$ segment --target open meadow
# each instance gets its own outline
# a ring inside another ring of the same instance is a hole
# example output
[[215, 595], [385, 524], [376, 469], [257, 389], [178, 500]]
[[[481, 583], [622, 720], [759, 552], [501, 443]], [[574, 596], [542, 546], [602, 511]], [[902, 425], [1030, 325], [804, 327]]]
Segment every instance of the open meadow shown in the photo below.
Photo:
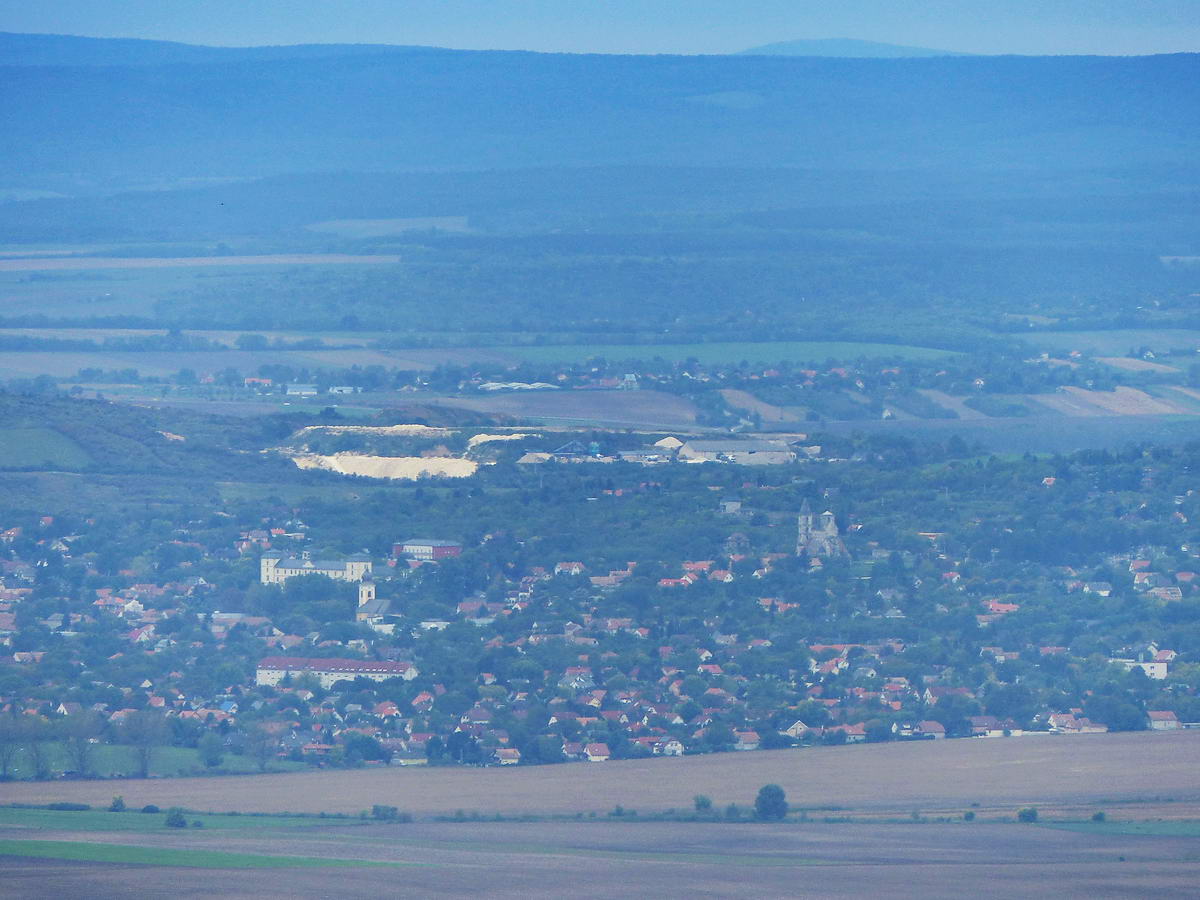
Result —
[[1175, 349], [1185, 349], [1194, 350], [1200, 346], [1200, 330], [1167, 328], [1149, 328], [1145, 329], [1124, 329], [1097, 331], [1048, 331], [1023, 334], [1022, 339], [1031, 345], [1050, 352], [1075, 350], [1105, 357], [1120, 357], [1133, 349], [1145, 347], [1159, 354]]
[[1131, 834], [1118, 825], [1080, 830], [1020, 824], [983, 822], [878, 824], [639, 823], [609, 820], [535, 823], [424, 823], [385, 825], [284, 827], [273, 821], [252, 829], [214, 829], [212, 816], [202, 829], [116, 832], [58, 829], [21, 830], [0, 825], [0, 861], [6, 890], [23, 897], [169, 896], [380, 896], [478, 895], [515, 898], [561, 896], [608, 898], [616, 896], [718, 897], [873, 896], [920, 898], [960, 895], [965, 885], [984, 885], [988, 897], [1025, 897], [1047, 893], [1070, 897], [1194, 896], [1197, 834]]
[[879, 813], [908, 813], [914, 809], [960, 811], [973, 805], [1010, 809], [1029, 804], [1079, 806], [1162, 802], [1200, 816], [1200, 732], [1063, 736], [1049, 735], [1005, 739], [894, 743], [551, 766], [500, 768], [393, 768], [352, 771], [311, 771], [276, 775], [107, 781], [16, 782], [0, 786], [0, 800], [25, 803], [74, 802], [103, 805], [120, 792], [130, 805], [183, 806], [194, 810], [257, 812], [357, 813], [382, 802], [421, 816], [451, 815], [460, 810], [488, 815], [605, 813], [617, 805], [643, 812], [688, 809], [695, 794], [707, 794], [718, 804], [751, 803], [758, 788], [767, 782], [782, 785], [795, 806]]
[[435, 398], [437, 404], [493, 415], [508, 416], [564, 424], [596, 424], [619, 427], [642, 426], [690, 426], [696, 422], [697, 408], [686, 398], [658, 391], [623, 391], [518, 392], [480, 396]]
[[[0, 807], [0, 869], [5, 890], [15, 896], [56, 898], [128, 896], [376, 897], [382, 894], [608, 898], [631, 893], [664, 897], [794, 896], [921, 898], [959, 896], [968, 885], [985, 886], [988, 897], [1025, 897], [1050, 893], [1064, 897], [1194, 896], [1200, 848], [1200, 734], [1179, 732], [942, 741], [506, 769], [388, 769], [225, 777], [4, 784], [0, 796], [6, 803], [89, 803], [93, 810]], [[784, 823], [758, 823], [748, 816], [758, 786], [775, 781], [786, 789], [793, 811]], [[137, 812], [147, 803], [184, 806], [190, 828], [167, 828], [162, 812]], [[365, 812], [377, 804], [397, 805], [417, 819], [381, 824]], [[348, 814], [334, 817], [229, 814], [281, 809]], [[712, 818], [693, 818], [692, 800], [699, 793], [714, 799]], [[1036, 823], [1015, 822], [1017, 809], [1033, 805], [1040, 811]], [[114, 794], [123, 795], [128, 812], [103, 812]], [[673, 809], [677, 820], [651, 818]], [[724, 807], [738, 803], [736, 819]]]

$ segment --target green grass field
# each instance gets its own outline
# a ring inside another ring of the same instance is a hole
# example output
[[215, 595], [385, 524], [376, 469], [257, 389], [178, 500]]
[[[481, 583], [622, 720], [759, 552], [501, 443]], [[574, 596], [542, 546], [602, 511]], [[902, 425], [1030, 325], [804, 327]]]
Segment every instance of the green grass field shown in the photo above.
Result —
[[[178, 776], [204, 773], [204, 768], [195, 750], [181, 747], [161, 747], [156, 749], [151, 763], [151, 774], [158, 776]], [[93, 766], [94, 774], [104, 777], [129, 776], [135, 772], [135, 761], [131, 748], [120, 745], [99, 745], [96, 750]], [[258, 772], [257, 762], [248, 757], [226, 753], [217, 771], [226, 774], [245, 774]], [[62, 744], [56, 742], [46, 745], [51, 772], [57, 775], [73, 767]], [[33, 775], [32, 764], [25, 754], [19, 754], [9, 773], [16, 779], [30, 779]], [[307, 768], [304, 763], [285, 761], [271, 763], [270, 771], [291, 771]]]
[[1135, 835], [1165, 837], [1179, 837], [1200, 838], [1200, 821], [1190, 820], [1166, 820], [1162, 821], [1129, 821], [1077, 822], [1046, 823], [1044, 827], [1096, 835]]
[[[0, 826], [57, 830], [106, 832], [161, 833], [172, 830], [165, 825], [165, 811], [158, 813], [146, 813], [132, 809], [117, 813], [101, 809], [71, 811], [40, 808], [0, 807]], [[291, 829], [321, 826], [357, 826], [370, 821], [357, 818], [273, 815], [239, 815], [216, 811], [211, 813], [187, 812], [188, 821], [200, 820], [206, 829], [225, 831], [251, 831], [258, 832], [268, 829]], [[120, 784], [114, 784], [114, 794], [120, 794]]]
[[380, 862], [364, 860], [247, 854], [222, 851], [130, 846], [117, 844], [34, 840], [0, 840], [0, 857], [26, 857], [108, 863], [197, 868], [239, 869], [250, 868], [283, 868], [287, 869], [319, 867], [396, 866], [410, 864], [391, 862]]
[[1174, 349], [1194, 349], [1200, 346], [1200, 330], [1180, 329], [1128, 329], [1130, 330], [1037, 332], [1021, 335], [1021, 339], [1036, 347], [1050, 352], [1078, 350], [1100, 356], [1123, 356], [1131, 349], [1146, 346], [1159, 353]]
[[9, 427], [0, 429], [0, 468], [15, 469], [36, 467], [54, 469], [76, 469], [86, 466], [91, 460], [85, 449], [66, 436], [49, 428], [37, 427]]
[[703, 363], [737, 363], [743, 361], [754, 363], [775, 364], [783, 361], [820, 364], [830, 359], [845, 361], [862, 357], [917, 360], [933, 359], [961, 355], [954, 351], [895, 344], [856, 342], [734, 342], [726, 343], [618, 345], [589, 344], [523, 347], [491, 348], [530, 362], [541, 363], [580, 361], [593, 357], [601, 357], [610, 360], [661, 358], [673, 362], [686, 360], [693, 357]]

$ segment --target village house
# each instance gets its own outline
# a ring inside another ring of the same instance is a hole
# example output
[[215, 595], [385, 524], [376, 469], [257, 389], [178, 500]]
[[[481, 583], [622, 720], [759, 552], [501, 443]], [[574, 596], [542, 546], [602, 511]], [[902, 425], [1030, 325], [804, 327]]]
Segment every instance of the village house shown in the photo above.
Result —
[[1150, 710], [1148, 714], [1150, 729], [1156, 731], [1178, 730], [1182, 728], [1182, 725], [1173, 711], [1168, 711]]

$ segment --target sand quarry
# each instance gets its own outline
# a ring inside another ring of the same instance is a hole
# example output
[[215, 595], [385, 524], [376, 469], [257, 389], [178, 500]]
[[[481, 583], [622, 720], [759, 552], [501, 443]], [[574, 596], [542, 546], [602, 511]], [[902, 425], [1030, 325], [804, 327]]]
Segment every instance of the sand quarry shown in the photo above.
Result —
[[305, 454], [295, 454], [290, 456], [298, 467], [304, 469], [322, 469], [346, 475], [395, 480], [413, 480], [424, 477], [466, 478], [472, 475], [478, 470], [478, 464], [475, 460], [449, 457], [382, 457], [344, 452], [331, 455]]

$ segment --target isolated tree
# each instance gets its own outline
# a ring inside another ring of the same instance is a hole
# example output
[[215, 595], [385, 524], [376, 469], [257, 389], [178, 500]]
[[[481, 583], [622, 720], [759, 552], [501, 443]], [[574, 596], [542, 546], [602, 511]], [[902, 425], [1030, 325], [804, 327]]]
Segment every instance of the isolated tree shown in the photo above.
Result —
[[22, 743], [29, 759], [34, 778], [38, 780], [44, 780], [49, 778], [51, 774], [51, 764], [48, 743], [50, 739], [48, 724], [42, 720], [30, 720], [25, 722], [22, 729], [23, 733]]
[[224, 745], [220, 737], [213, 732], [209, 731], [202, 735], [197, 744], [197, 749], [200, 760], [207, 768], [214, 768], [220, 765], [223, 760]]
[[266, 771], [271, 759], [278, 753], [279, 739], [261, 726], [255, 726], [247, 730], [245, 745], [245, 752], [255, 760], [260, 771]]
[[94, 774], [95, 760], [104, 723], [97, 714], [91, 711], [70, 716], [63, 724], [61, 731], [70, 767], [79, 777], [87, 777]]
[[168, 740], [169, 731], [166, 721], [161, 714], [148, 710], [142, 710], [128, 714], [122, 729], [122, 737], [133, 749], [136, 765], [136, 773], [138, 777], [145, 778], [149, 776], [156, 751]]
[[759, 789], [755, 802], [755, 817], [761, 821], [781, 821], [787, 816], [788, 806], [784, 790], [777, 784], [768, 784]]
[[23, 741], [22, 723], [15, 716], [3, 715], [0, 719], [0, 779], [6, 780], [11, 777], [12, 768], [21, 750]]

